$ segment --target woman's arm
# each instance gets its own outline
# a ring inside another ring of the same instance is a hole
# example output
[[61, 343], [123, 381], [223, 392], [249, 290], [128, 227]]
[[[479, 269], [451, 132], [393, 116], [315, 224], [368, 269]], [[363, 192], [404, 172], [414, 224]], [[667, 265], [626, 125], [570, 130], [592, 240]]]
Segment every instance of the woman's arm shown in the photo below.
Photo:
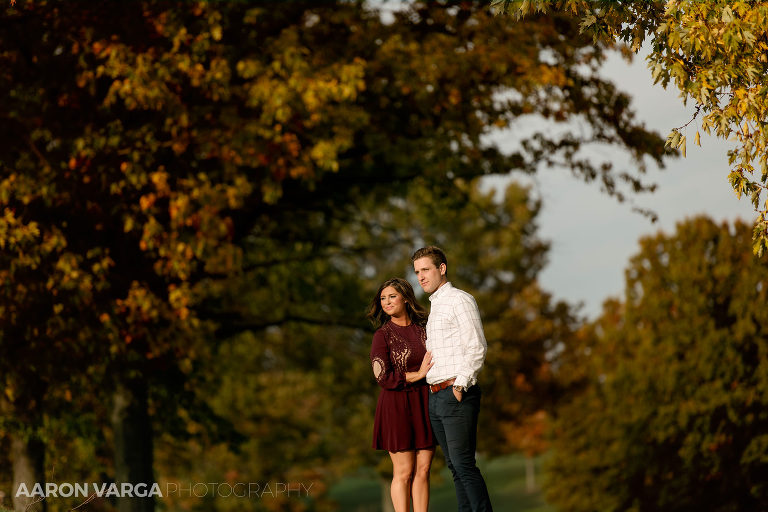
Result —
[[407, 381], [405, 374], [396, 370], [391, 363], [389, 347], [386, 338], [381, 329], [374, 334], [370, 356], [374, 376], [377, 382], [383, 389], [394, 390], [403, 389]]
[[431, 352], [426, 352], [421, 364], [420, 369], [415, 372], [406, 372], [405, 375], [406, 381], [410, 383], [418, 381], [425, 378], [428, 371], [433, 365], [432, 357]]

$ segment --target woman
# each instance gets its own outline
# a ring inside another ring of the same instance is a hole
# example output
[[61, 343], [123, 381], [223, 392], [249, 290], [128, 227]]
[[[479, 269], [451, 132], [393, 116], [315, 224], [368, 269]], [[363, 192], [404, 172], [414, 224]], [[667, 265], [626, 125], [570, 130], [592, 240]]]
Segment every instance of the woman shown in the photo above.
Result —
[[393, 464], [393, 477], [391, 487], [391, 498], [396, 512], [406, 512], [410, 510], [409, 500], [412, 496], [414, 512], [427, 512], [429, 500], [429, 473], [436, 443], [431, 427], [428, 412], [428, 390], [425, 379], [426, 373], [432, 365], [431, 354], [426, 351], [426, 336], [425, 327], [428, 313], [416, 302], [412, 286], [405, 279], [393, 278], [383, 283], [371, 303], [367, 316], [378, 329], [374, 335], [370, 356], [374, 375], [381, 388], [376, 409], [373, 439], [373, 449], [388, 450]]

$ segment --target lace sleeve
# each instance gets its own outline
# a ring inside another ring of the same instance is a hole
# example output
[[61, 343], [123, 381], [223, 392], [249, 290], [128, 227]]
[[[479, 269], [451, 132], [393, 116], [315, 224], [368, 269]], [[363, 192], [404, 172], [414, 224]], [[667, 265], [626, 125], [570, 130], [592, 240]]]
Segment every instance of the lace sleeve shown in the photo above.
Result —
[[405, 382], [405, 375], [395, 369], [392, 364], [390, 357], [390, 352], [386, 337], [380, 329], [374, 334], [370, 357], [374, 376], [377, 382], [382, 388], [392, 390], [403, 389]]

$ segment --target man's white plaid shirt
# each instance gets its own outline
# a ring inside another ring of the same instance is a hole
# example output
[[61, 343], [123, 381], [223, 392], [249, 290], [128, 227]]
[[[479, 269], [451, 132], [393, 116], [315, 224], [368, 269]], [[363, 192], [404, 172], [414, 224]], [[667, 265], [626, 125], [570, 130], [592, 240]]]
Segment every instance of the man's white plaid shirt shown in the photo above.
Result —
[[432, 354], [434, 364], [427, 374], [426, 379], [429, 384], [436, 384], [452, 378], [456, 379], [454, 386], [471, 387], [477, 382], [477, 375], [483, 364], [487, 349], [487, 344], [482, 327], [479, 310], [475, 299], [468, 293], [453, 287], [451, 283], [447, 282], [441, 286], [429, 297], [431, 308], [426, 328], [427, 336], [426, 347]]

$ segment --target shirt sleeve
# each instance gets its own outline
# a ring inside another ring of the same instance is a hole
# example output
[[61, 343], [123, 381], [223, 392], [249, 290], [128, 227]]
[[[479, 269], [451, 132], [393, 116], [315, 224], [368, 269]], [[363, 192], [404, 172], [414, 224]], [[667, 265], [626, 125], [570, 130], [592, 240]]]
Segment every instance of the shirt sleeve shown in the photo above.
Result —
[[394, 368], [391, 362], [389, 348], [385, 336], [380, 329], [374, 334], [370, 356], [374, 376], [377, 382], [383, 389], [394, 390], [399, 390], [404, 388], [406, 382], [405, 375]]
[[462, 356], [454, 385], [466, 387], [475, 383], [479, 372], [483, 365], [487, 350], [487, 344], [484, 334], [478, 306], [474, 298], [470, 296], [465, 296], [454, 305], [454, 312], [459, 331], [459, 337], [462, 347]]

